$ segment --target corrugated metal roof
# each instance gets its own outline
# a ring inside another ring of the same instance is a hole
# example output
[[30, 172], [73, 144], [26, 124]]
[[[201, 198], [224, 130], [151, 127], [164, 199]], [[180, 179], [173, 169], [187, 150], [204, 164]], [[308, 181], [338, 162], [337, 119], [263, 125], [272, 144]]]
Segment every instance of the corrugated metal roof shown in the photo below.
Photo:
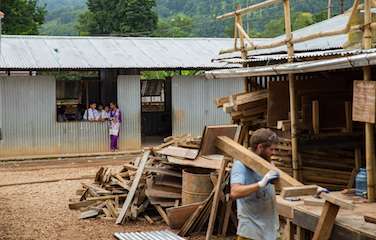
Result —
[[229, 66], [224, 63], [214, 63], [211, 61], [218, 53], [223, 48], [232, 44], [232, 39], [220, 38], [137, 38], [115, 37], [65, 37], [43, 36], [17, 36], [3, 35], [1, 39], [1, 48], [0, 69], [89, 69], [112, 68], [140, 68], [144, 69], [155, 68], [183, 69], [194, 68], [199, 68], [203, 69], [233, 67]]
[[[369, 53], [376, 52], [376, 49], [372, 49], [364, 50], [360, 49], [350, 50], [341, 49], [329, 50], [315, 51], [309, 52], [295, 53], [294, 55], [294, 59], [299, 60], [299, 59], [315, 57], [327, 57], [334, 56], [338, 57], [349, 56], [364, 53]], [[219, 61], [236, 64], [240, 64], [248, 62], [262, 62], [274, 60], [287, 60], [288, 56], [285, 54], [271, 54], [269, 55], [250, 56], [248, 59], [235, 58], [231, 59], [219, 60]]]
[[[342, 48], [343, 44], [347, 41], [347, 37], [346, 33], [341, 35], [319, 38], [295, 44], [294, 45], [294, 51], [298, 52], [311, 51], [325, 50], [332, 49], [337, 49]], [[344, 28], [347, 23], [349, 16], [349, 12], [344, 13], [346, 14], [339, 15], [329, 19], [323, 21], [300, 29], [293, 32], [294, 38], [306, 36], [310, 34], [322, 32], [339, 30]], [[287, 48], [285, 45], [283, 46], [267, 49], [262, 49], [250, 51], [248, 53], [249, 56], [272, 54], [284, 52], [287, 52]], [[240, 52], [235, 52], [237, 53], [223, 54], [217, 57], [216, 59], [234, 58], [240, 57]], [[274, 38], [267, 39], [268, 42], [274, 42], [286, 39], [284, 34]], [[227, 48], [229, 48], [233, 45], [228, 45]]]
[[114, 236], [119, 240], [183, 240], [185, 239], [181, 237], [172, 232], [167, 230], [162, 230], [164, 231], [159, 231], [139, 232], [132, 232], [122, 233], [118, 232], [114, 233]]

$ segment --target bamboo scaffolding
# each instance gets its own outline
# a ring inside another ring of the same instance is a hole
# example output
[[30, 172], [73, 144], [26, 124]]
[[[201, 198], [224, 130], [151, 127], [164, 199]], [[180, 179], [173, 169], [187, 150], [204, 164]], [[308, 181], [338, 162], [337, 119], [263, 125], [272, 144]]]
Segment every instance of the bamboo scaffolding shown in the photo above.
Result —
[[[352, 28], [351, 27], [351, 21], [354, 17], [357, 11], [358, 7], [360, 3], [360, 0], [355, 0], [353, 5], [351, 9], [350, 15], [348, 21], [346, 25], [343, 29], [332, 31], [321, 32], [307, 35], [302, 37], [296, 38], [292, 38], [291, 41], [294, 44], [311, 40], [319, 38], [339, 35], [343, 34], [347, 34]], [[287, 43], [286, 39], [285, 39], [262, 45], [259, 45], [253, 44], [245, 49], [248, 51], [259, 49], [265, 49], [277, 47], [285, 45]], [[240, 50], [237, 48], [232, 48], [228, 49], [224, 49], [220, 51], [220, 54], [231, 53], [235, 52]], [[239, 11], [246, 9], [250, 9], [247, 12], [255, 11], [261, 8], [254, 9], [250, 7], [254, 6], [259, 4], [256, 4], [251, 6], [248, 8], [241, 9], [234, 12], [241, 12]], [[363, 28], [363, 26], [357, 25], [356, 27], [361, 28], [359, 29]], [[237, 26], [234, 27], [237, 28]]]
[[[366, 142], [365, 146], [366, 158], [367, 183], [368, 202], [375, 202], [375, 166], [374, 133], [374, 125], [370, 123], [365, 123], [365, 134]], [[372, 22], [371, 15], [371, 0], [365, 0], [364, 5], [364, 19], [363, 42], [363, 49], [370, 49], [372, 46], [372, 37], [371, 20]], [[371, 70], [370, 66], [364, 66], [363, 69], [363, 75], [364, 81], [371, 81]]]
[[269, 0], [256, 4], [250, 6], [242, 9], [239, 9], [235, 11], [218, 16], [217, 17], [218, 20], [224, 19], [236, 16], [237, 15], [243, 15], [250, 12], [253, 12], [260, 9], [265, 8], [274, 4], [275, 4], [282, 1], [280, 0]]
[[[291, 135], [292, 155], [293, 177], [299, 180], [300, 176], [299, 167], [300, 165], [298, 161], [298, 150], [297, 127], [297, 108], [295, 88], [295, 76], [292, 72], [288, 74], [289, 86], [290, 103], [291, 125]], [[293, 44], [291, 40], [293, 37], [291, 27], [290, 4], [289, 0], [283, 0], [284, 11], [285, 31], [286, 38], [285, 40], [287, 45], [288, 53], [288, 61], [289, 63], [293, 62], [294, 50]]]

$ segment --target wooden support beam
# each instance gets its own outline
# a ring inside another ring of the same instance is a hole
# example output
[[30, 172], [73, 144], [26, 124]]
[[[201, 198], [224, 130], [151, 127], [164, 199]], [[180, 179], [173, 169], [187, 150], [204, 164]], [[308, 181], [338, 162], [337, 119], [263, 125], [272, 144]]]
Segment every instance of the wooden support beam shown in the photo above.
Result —
[[346, 132], [352, 132], [352, 103], [350, 101], [346, 101], [345, 104], [345, 109], [346, 125]]
[[150, 153], [150, 151], [146, 151], [143, 155], [143, 156], [139, 165], [134, 179], [132, 183], [131, 188], [125, 201], [117, 219], [116, 220], [116, 224], [120, 224], [124, 223], [126, 214], [129, 207], [134, 197], [135, 193], [137, 189], [143, 173], [144, 169]]
[[340, 207], [330, 202], [326, 201], [324, 205], [323, 209], [314, 233], [312, 240], [329, 240], [335, 221], [338, 212]]
[[252, 5], [242, 9], [239, 9], [235, 11], [231, 12], [218, 16], [217, 17], [218, 20], [224, 19], [238, 15], [243, 15], [250, 12], [253, 12], [260, 9], [265, 8], [272, 5], [277, 3], [281, 1], [282, 0], [267, 0], [260, 3]]
[[[375, 180], [376, 176], [375, 169], [375, 153], [374, 128], [374, 124], [369, 123], [365, 123], [365, 128], [366, 142], [365, 146], [366, 150], [366, 158], [367, 180], [367, 193], [369, 202], [375, 202]], [[368, 49], [372, 48], [372, 30], [370, 25], [372, 21], [371, 8], [371, 0], [364, 0], [364, 19], [363, 42], [363, 49]], [[363, 78], [366, 82], [371, 80], [371, 67], [367, 66], [363, 68]]]
[[284, 187], [297, 186], [302, 186], [303, 184], [298, 181], [276, 167], [271, 164], [267, 161], [258, 155], [251, 151], [229, 138], [224, 136], [218, 136], [216, 144], [217, 148], [235, 159], [239, 159], [242, 163], [259, 174], [264, 175], [270, 170], [274, 170], [280, 172], [280, 178], [276, 181], [275, 185], [281, 189]]
[[222, 189], [223, 188], [221, 188], [225, 173], [226, 165], [227, 165], [227, 161], [225, 160], [226, 159], [222, 160], [222, 165], [220, 170], [219, 171], [218, 179], [215, 186], [215, 191], [212, 204], [209, 221], [205, 239], [207, 240], [211, 240], [212, 235], [214, 228], [215, 220], [216, 220], [218, 204], [219, 202]]
[[294, 197], [308, 195], [313, 195], [317, 193], [318, 186], [316, 185], [303, 185], [305, 186], [289, 187], [284, 187], [281, 192], [281, 194], [280, 194], [282, 198], [290, 197]]
[[312, 125], [314, 134], [319, 134], [320, 130], [319, 119], [319, 103], [316, 99], [315, 101], [312, 101]]

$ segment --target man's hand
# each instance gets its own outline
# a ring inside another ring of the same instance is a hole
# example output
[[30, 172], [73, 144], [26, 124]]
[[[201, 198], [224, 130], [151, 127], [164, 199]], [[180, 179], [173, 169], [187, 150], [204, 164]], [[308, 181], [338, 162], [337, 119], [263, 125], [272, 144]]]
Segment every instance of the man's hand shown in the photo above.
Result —
[[278, 172], [274, 170], [269, 170], [271, 171], [267, 172], [263, 178], [263, 179], [258, 182], [258, 186], [261, 188], [263, 188], [273, 181], [279, 178], [279, 172]]

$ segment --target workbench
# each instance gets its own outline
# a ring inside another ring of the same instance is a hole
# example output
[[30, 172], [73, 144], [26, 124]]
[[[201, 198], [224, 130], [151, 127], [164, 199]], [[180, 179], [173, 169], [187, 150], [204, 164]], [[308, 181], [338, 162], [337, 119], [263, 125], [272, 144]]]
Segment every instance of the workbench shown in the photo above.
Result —
[[[346, 195], [339, 192], [335, 192], [335, 195], [345, 200], [352, 200], [355, 206], [354, 210], [340, 209], [336, 218], [335, 225], [332, 232], [331, 239], [336, 240], [364, 240], [372, 239], [376, 240], [376, 224], [365, 222], [364, 217], [365, 214], [372, 214], [376, 217], [376, 203], [367, 203], [359, 199], [352, 196]], [[312, 196], [301, 196], [299, 201], [290, 201], [283, 199], [279, 196], [277, 196], [277, 207], [279, 215], [284, 218], [296, 227], [313, 232], [316, 226], [322, 210], [322, 206], [304, 205], [304, 199], [312, 198]], [[352, 199], [357, 199], [356, 202]], [[304, 238], [298, 238], [299, 239], [306, 239]]]

